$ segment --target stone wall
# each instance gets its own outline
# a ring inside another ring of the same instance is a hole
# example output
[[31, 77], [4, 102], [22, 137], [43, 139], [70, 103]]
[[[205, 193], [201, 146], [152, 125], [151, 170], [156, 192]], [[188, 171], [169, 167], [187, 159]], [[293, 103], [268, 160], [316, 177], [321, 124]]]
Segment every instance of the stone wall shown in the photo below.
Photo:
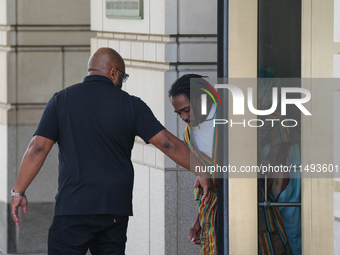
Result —
[[33, 0], [29, 1], [21, 0], [0, 0], [0, 123], [0, 223], [0, 251], [14, 253], [32, 253], [45, 252], [47, 245], [47, 232], [53, 216], [54, 202], [57, 186], [57, 145], [53, 148], [38, 176], [27, 190], [29, 203], [27, 216], [22, 217], [23, 221], [20, 228], [16, 227], [10, 216], [10, 189], [14, 187], [15, 181], [22, 157], [35, 130], [47, 101], [56, 92], [74, 83], [81, 81], [86, 74], [87, 61], [90, 54], [90, 38], [94, 35], [90, 30], [90, 0], [71, 1]]

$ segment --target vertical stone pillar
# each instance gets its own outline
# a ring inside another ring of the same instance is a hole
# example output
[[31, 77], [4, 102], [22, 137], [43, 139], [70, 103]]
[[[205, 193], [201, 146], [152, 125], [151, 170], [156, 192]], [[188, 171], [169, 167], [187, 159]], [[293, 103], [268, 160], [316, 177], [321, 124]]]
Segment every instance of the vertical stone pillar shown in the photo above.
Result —
[[57, 145], [53, 148], [39, 174], [26, 191], [29, 203], [27, 216], [22, 216], [22, 224], [20, 228], [16, 227], [10, 216], [10, 190], [14, 185], [22, 157], [41, 117], [42, 112], [49, 98], [56, 92], [83, 79], [86, 74], [87, 60], [90, 54], [90, 39], [93, 35], [90, 31], [90, 0], [73, 1], [34, 0], [30, 1], [18, 0], [0, 0], [0, 162], [0, 252], [11, 253], [35, 253], [46, 252], [47, 242], [47, 232], [52, 220], [54, 207], [54, 197], [56, 193], [58, 169], [57, 164]]
[[[340, 51], [339, 38], [339, 1], [323, 1], [325, 2], [307, 0], [302, 2], [302, 25], [301, 70], [302, 78], [326, 78], [339, 77], [339, 60], [338, 54]], [[303, 172], [301, 183], [301, 199], [302, 205], [301, 209], [302, 231], [302, 250], [303, 254], [319, 254], [321, 253], [334, 254], [334, 226], [333, 203], [333, 195], [335, 188], [335, 181], [331, 178], [310, 178], [309, 173]], [[310, 163], [319, 162], [331, 164], [335, 164], [337, 160], [334, 156], [335, 148], [333, 143], [336, 142], [333, 127], [338, 122], [334, 118], [334, 114], [336, 114], [333, 102], [334, 92], [340, 88], [337, 84], [328, 84], [324, 86], [316, 86], [313, 84], [319, 84], [314, 80], [302, 79], [302, 87], [310, 91], [313, 99], [305, 106], [312, 111], [313, 117], [309, 118], [302, 115], [301, 122], [301, 160], [303, 167]]]

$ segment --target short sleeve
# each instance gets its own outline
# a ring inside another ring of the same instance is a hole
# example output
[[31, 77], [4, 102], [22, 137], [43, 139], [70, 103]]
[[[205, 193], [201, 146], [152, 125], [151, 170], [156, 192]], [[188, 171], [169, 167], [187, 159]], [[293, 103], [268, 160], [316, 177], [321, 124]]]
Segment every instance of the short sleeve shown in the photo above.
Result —
[[54, 95], [49, 101], [46, 106], [39, 124], [37, 129], [34, 134], [34, 136], [37, 135], [50, 139], [56, 142], [58, 140], [59, 132], [59, 127], [57, 114], [56, 103], [56, 95]]
[[154, 136], [158, 133], [165, 128], [156, 118], [149, 107], [141, 100], [139, 98], [137, 106], [136, 119], [136, 127], [137, 135], [141, 137], [146, 143]]

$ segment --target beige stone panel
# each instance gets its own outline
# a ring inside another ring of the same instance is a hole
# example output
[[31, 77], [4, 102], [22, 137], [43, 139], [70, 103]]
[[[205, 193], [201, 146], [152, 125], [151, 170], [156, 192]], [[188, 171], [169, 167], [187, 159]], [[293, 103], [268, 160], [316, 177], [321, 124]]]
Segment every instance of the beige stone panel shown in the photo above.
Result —
[[8, 123], [8, 112], [10, 108], [10, 105], [0, 104], [0, 124], [3, 125], [7, 125]]
[[8, 54], [7, 51], [0, 51], [0, 78], [0, 103], [7, 103], [7, 88], [8, 86], [7, 77], [8, 70], [7, 61], [8, 63], [7, 58]]
[[[336, 219], [340, 219], [340, 193], [339, 191], [335, 191], [333, 194], [333, 203], [334, 207], [333, 210], [333, 214]], [[336, 183], [339, 184], [339, 182]]]
[[[176, 136], [181, 140], [183, 140], [183, 133], [184, 129], [178, 129], [178, 120], [177, 115], [174, 111], [173, 107], [168, 97], [168, 92], [170, 89], [172, 84], [177, 78], [177, 72], [174, 70], [170, 70], [166, 72], [165, 73], [165, 85], [164, 83], [165, 95], [165, 108], [164, 113], [165, 123], [163, 123], [168, 131], [175, 135]], [[176, 167], [176, 163], [166, 156], [164, 156], [164, 167], [169, 168], [174, 168]], [[157, 163], [157, 157], [156, 159], [156, 165]]]
[[96, 31], [102, 31], [103, 29], [103, 19], [105, 15], [105, 12], [103, 15], [103, 6], [105, 3], [104, 1], [100, 0], [91, 0], [91, 30]]
[[150, 35], [149, 37], [150, 41], [152, 41], [161, 42], [163, 39], [163, 37], [161, 36]]
[[37, 52], [19, 52], [18, 55], [18, 103], [46, 103], [54, 93], [62, 89], [62, 53], [57, 51], [53, 52]]
[[257, 1], [245, 0], [240, 0], [238, 1], [231, 1], [229, 4], [229, 71], [229, 77], [236, 78], [253, 78], [257, 77], [257, 5]]
[[17, 112], [14, 106], [13, 106], [8, 110], [7, 117], [7, 123], [9, 126], [13, 126], [16, 127], [17, 121]]
[[165, 9], [165, 4], [166, 0], [150, 0], [150, 34], [164, 34], [165, 30], [165, 13], [169, 11]]
[[168, 34], [166, 35], [173, 34], [177, 34], [178, 32], [178, 9], [178, 1], [169, 1], [165, 0], [165, 29], [164, 34]]
[[156, 46], [156, 54], [157, 58], [156, 61], [159, 62], [165, 62], [165, 43], [157, 43]]
[[165, 192], [164, 188], [165, 184], [164, 182], [165, 180], [164, 171], [154, 168], [150, 168], [150, 255], [164, 255], [165, 249], [165, 196]]
[[126, 83], [126, 90], [129, 94], [137, 96], [141, 98], [151, 109], [156, 117], [160, 122], [164, 124], [164, 98], [165, 94], [164, 87], [164, 70], [151, 69], [147, 69], [135, 67], [126, 66], [126, 72], [131, 75]]
[[[165, 91], [164, 95], [165, 99], [164, 98], [165, 104], [165, 113], [164, 111], [165, 119], [165, 127], [171, 132], [176, 135], [178, 135], [177, 132], [177, 115], [174, 111], [174, 109], [168, 96], [168, 93], [171, 87], [171, 86], [176, 80], [179, 76], [179, 74], [175, 71], [177, 70], [170, 70], [166, 72], [165, 71], [165, 76], [164, 87]], [[182, 139], [182, 131], [179, 135], [180, 139]]]
[[[248, 173], [242, 178], [234, 178], [240, 176], [229, 172], [229, 234], [230, 254], [247, 254], [252, 255], [258, 248], [257, 244], [258, 236], [257, 214], [258, 210], [257, 197], [257, 173]], [[229, 125], [229, 145], [228, 149], [229, 159], [229, 164], [239, 169], [243, 166], [257, 166], [257, 128], [248, 127], [246, 123], [245, 127], [242, 125]], [[232, 96], [229, 92], [229, 122], [241, 122], [257, 118], [245, 108], [245, 115], [239, 116], [233, 115]], [[228, 82], [234, 84], [242, 90], [244, 95], [247, 95], [247, 88], [252, 86], [254, 95], [256, 95], [256, 83], [248, 80], [248, 83], [244, 80], [240, 81], [235, 79]], [[253, 96], [255, 102], [257, 97]], [[247, 245], [243, 245], [246, 241]], [[247, 231], [242, 230], [247, 229]]]
[[[125, 39], [130, 40], [136, 40], [137, 39], [137, 35], [133, 34], [125, 34]], [[114, 35], [112, 34], [111, 34], [112, 36]]]
[[[7, 203], [7, 197], [8, 188], [7, 181], [7, 173], [8, 169], [7, 162], [8, 147], [7, 138], [8, 134], [7, 131], [7, 125], [5, 125], [1, 123], [0, 126], [0, 201]], [[0, 109], [1, 113], [5, 109]]]
[[0, 45], [6, 45], [6, 40], [7, 42], [6, 37], [6, 31], [1, 31], [0, 29]]
[[108, 33], [102, 33], [102, 37], [109, 38], [113, 38], [114, 36], [114, 34], [110, 32]]
[[[340, 191], [340, 182], [339, 181], [335, 181], [335, 185], [334, 183], [335, 187], [334, 191]], [[339, 219], [340, 217], [340, 207], [339, 209]], [[337, 206], [340, 206], [340, 202], [339, 202]]]
[[104, 1], [100, 0], [91, 0], [90, 6], [91, 18], [91, 30], [96, 31], [102, 31], [103, 29], [103, 19], [105, 16], [105, 12], [103, 15], [103, 8], [104, 10], [103, 4], [104, 6]]
[[[125, 36], [125, 34], [114, 33], [114, 36], [112, 36], [116, 39], [126, 39]], [[100, 35], [100, 33], [98, 33], [98, 38]]]
[[332, 178], [322, 179], [316, 178], [312, 180], [312, 243], [312, 247], [313, 255], [322, 254], [334, 254], [334, 233], [333, 198], [334, 184]]
[[87, 76], [87, 63], [90, 56], [90, 52], [88, 51], [80, 51], [70, 52], [66, 51], [65, 53], [64, 51], [64, 87], [66, 87], [77, 83], [82, 82], [84, 77]]
[[142, 143], [140, 142], [135, 142], [132, 152], [131, 158], [133, 161], [142, 162], [143, 160], [143, 147], [144, 147]]
[[129, 226], [127, 231], [127, 235], [126, 254], [150, 254], [150, 244], [149, 246], [150, 238], [150, 170], [147, 166], [137, 163], [133, 163], [135, 176], [134, 179], [133, 204], [133, 208], [134, 216], [129, 218]]
[[91, 40], [91, 55], [97, 48], [98, 50], [98, 44], [97, 46], [98, 40], [97, 38], [91, 38], [90, 42]]
[[117, 51], [118, 52], [120, 52], [120, 46], [119, 48], [120, 41], [118, 40], [109, 40], [109, 47]]
[[334, 52], [334, 40], [333, 42], [334, 36], [334, 0], [323, 0], [321, 1], [313, 1], [312, 5], [312, 31], [311, 35], [312, 45], [312, 66], [311, 64], [312, 72], [312, 77], [333, 77], [333, 54], [338, 52]]
[[146, 43], [145, 41], [144, 46], [144, 60], [149, 61], [156, 61], [156, 56], [157, 48], [156, 50], [157, 44], [155, 43]]
[[8, 46], [7, 47], [11, 45], [15, 45], [15, 32], [13, 28], [14, 27], [8, 26], [4, 26], [0, 25], [0, 45], [4, 46], [4, 47]]
[[333, 163], [333, 117], [334, 119], [333, 110], [333, 86], [326, 84], [320, 83], [320, 81], [312, 81], [312, 87], [310, 91], [313, 98], [311, 102], [311, 111], [312, 115], [311, 119], [312, 123], [312, 135], [310, 138], [312, 142], [312, 154], [311, 161], [305, 163], [324, 164], [329, 164]]
[[336, 78], [340, 78], [340, 54], [334, 54], [333, 57], [333, 77]]
[[[304, 179], [302, 179], [302, 230], [303, 254], [333, 254], [333, 199], [334, 183], [333, 178], [323, 179], [315, 176], [317, 174], [309, 174], [303, 173]], [[306, 116], [302, 116], [302, 165], [304, 166], [312, 163], [329, 164], [334, 162], [333, 155], [333, 125], [327, 123], [333, 123], [333, 95], [335, 90], [339, 90], [340, 88], [335, 79], [333, 84], [320, 84], [319, 80], [307, 81], [303, 80], [302, 87], [306, 88], [311, 91], [312, 96], [312, 100], [305, 105], [307, 109], [311, 109], [312, 117]], [[310, 180], [310, 175], [315, 177]], [[333, 177], [332, 173], [329, 177]]]
[[178, 17], [178, 26], [180, 34], [217, 34], [217, 1], [192, 0], [187, 0], [185, 1], [178, 1], [178, 8], [179, 12]]
[[0, 0], [0, 24], [5, 25], [11, 24], [15, 24], [16, 16], [16, 1], [10, 0]]
[[8, 102], [11, 103], [16, 102], [16, 95], [17, 89], [16, 85], [17, 79], [16, 75], [17, 71], [16, 64], [16, 55], [15, 51], [11, 51], [9, 52], [8, 53], [8, 59], [7, 66], [8, 70], [7, 75], [7, 88]]
[[104, 47], [108, 47], [109, 41], [107, 38], [98, 38], [97, 45], [98, 48]]
[[145, 145], [143, 149], [144, 150], [143, 157], [143, 162], [150, 165], [156, 165], [156, 151], [155, 153], [156, 148], [152, 145]]
[[120, 50], [119, 52], [121, 56], [125, 59], [130, 59], [131, 57], [131, 43], [132, 42], [128, 41], [121, 40], [120, 43]]
[[[312, 136], [308, 139], [311, 139], [312, 151], [311, 150], [310, 160], [307, 164], [333, 164], [333, 125], [326, 123], [333, 123], [333, 92], [335, 88], [339, 89], [339, 84], [335, 87], [328, 84], [323, 86], [315, 81], [313, 81], [313, 86], [310, 94], [315, 95], [315, 100], [311, 102], [313, 118], [312, 119]], [[331, 178], [313, 178], [311, 183], [312, 187], [312, 205], [311, 209], [312, 217], [311, 221], [312, 229], [312, 254], [318, 254], [322, 253], [329, 254], [333, 254], [334, 250], [333, 241], [333, 219], [333, 197], [334, 187], [333, 174], [329, 173]]]
[[32, 46], [36, 45], [41, 46], [51, 46], [78, 45], [76, 46], [83, 45], [89, 45], [91, 37], [95, 36], [95, 33], [90, 31], [75, 31], [69, 30], [71, 31], [20, 31], [18, 34], [18, 45], [25, 46]]
[[[165, 45], [164, 62], [177, 62], [177, 53], [178, 47], [177, 43], [170, 42]], [[162, 58], [162, 56], [159, 56], [157, 52], [157, 58]], [[160, 43], [159, 45], [161, 45]]]
[[105, 4], [102, 5], [102, 16], [98, 16], [98, 19], [102, 18], [102, 27], [101, 31], [110, 32], [133, 33], [137, 33], [146, 34], [150, 33], [150, 0], [145, 0], [143, 1], [144, 9], [144, 14], [143, 19], [121, 19], [107, 18], [105, 14]]
[[149, 40], [149, 36], [147, 35], [137, 35], [137, 40], [140, 41], [148, 41]]
[[43, 106], [36, 106], [38, 107], [28, 108], [20, 108], [17, 112], [17, 125], [33, 126], [37, 126], [39, 123], [43, 112], [45, 107]]
[[15, 75], [16, 71], [15, 61], [16, 61], [15, 57], [15, 53], [14, 51], [10, 51], [10, 47], [1, 51], [0, 49], [0, 68], [1, 66], [0, 73], [0, 103], [5, 103], [3, 104], [15, 102], [16, 79]]
[[142, 42], [135, 41], [131, 42], [131, 58], [134, 60], [143, 60], [143, 42]]
[[156, 166], [162, 168], [166, 167], [165, 166], [164, 163], [165, 165], [165, 154], [161, 151], [158, 149], [157, 148], [155, 152], [156, 154]]
[[334, 42], [340, 42], [340, 1], [338, 0], [334, 0]]
[[[241, 1], [234, 1], [229, 3], [229, 23], [229, 76], [242, 78], [249, 77], [257, 77], [257, 2], [245, 0]], [[258, 251], [257, 242], [258, 238], [257, 231], [257, 179], [235, 179], [231, 178], [230, 181], [229, 221], [230, 225], [229, 232], [230, 238], [230, 254], [253, 254]], [[256, 138], [257, 136], [256, 129], [252, 130], [248, 128], [229, 128], [229, 163], [238, 167], [241, 165], [257, 165], [257, 149]], [[251, 115], [241, 116], [246, 119], [253, 119]], [[248, 231], [241, 231], [246, 228]], [[228, 116], [232, 116], [230, 111]], [[245, 92], [245, 87], [242, 91]]]
[[80, 25], [84, 24], [88, 25], [90, 22], [90, 0], [60, 0], [56, 1], [52, 0], [32, 0], [28, 1], [24, 0], [17, 0], [18, 5], [17, 9], [18, 17], [18, 24], [23, 24], [27, 25], [32, 24], [46, 25], [55, 24], [69, 25], [73, 24]]
[[[302, 172], [301, 177], [302, 177], [301, 182], [301, 229], [302, 249], [303, 255], [308, 255], [312, 254], [312, 212], [312, 181], [310, 173]], [[310, 138], [312, 135], [312, 118], [302, 115], [301, 118], [301, 160], [302, 165], [305, 165], [309, 162], [311, 162], [312, 156], [312, 142]], [[311, 91], [311, 85], [310, 80], [306, 79], [302, 79], [301, 87], [305, 88]], [[311, 109], [311, 100], [305, 104], [306, 109]]]
[[0, 0], [0, 24], [6, 25], [7, 23], [7, 0]]
[[180, 62], [217, 62], [217, 43], [180, 43], [178, 47], [179, 54], [179, 58], [178, 56]]

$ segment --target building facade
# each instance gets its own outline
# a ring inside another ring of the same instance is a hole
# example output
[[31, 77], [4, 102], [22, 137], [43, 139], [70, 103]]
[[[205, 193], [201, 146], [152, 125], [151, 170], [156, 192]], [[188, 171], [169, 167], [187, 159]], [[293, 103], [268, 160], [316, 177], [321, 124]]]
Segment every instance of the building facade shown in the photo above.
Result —
[[[134, 1], [143, 4], [142, 18], [117, 18], [107, 15], [106, 0], [60, 0], [0, 0], [0, 160], [0, 251], [6, 253], [46, 253], [47, 231], [53, 217], [54, 199], [57, 187], [57, 149], [55, 145], [39, 174], [27, 190], [29, 204], [27, 216], [23, 216], [22, 227], [16, 227], [10, 216], [10, 190], [14, 185], [21, 159], [34, 132], [46, 103], [55, 92], [80, 81], [86, 76], [86, 64], [91, 53], [100, 47], [110, 47], [118, 51], [125, 60], [126, 70], [130, 77], [123, 87], [128, 93], [142, 98], [150, 107], [156, 116], [169, 131], [181, 138], [185, 125], [174, 113], [167, 94], [172, 83], [185, 73], [198, 73], [216, 79], [217, 61], [217, 1], [189, 0], [152, 0]], [[130, 218], [126, 254], [199, 254], [199, 247], [191, 245], [188, 239], [188, 232], [196, 216], [198, 205], [193, 196], [194, 175], [179, 167], [154, 147], [145, 143], [137, 137], [132, 155], [135, 172], [134, 197], [134, 216]], [[300, 42], [300, 78], [322, 78], [339, 77], [340, 59], [339, 0], [301, 0], [300, 31], [298, 35]], [[302, 183], [302, 254], [333, 254], [333, 192], [340, 188], [332, 178], [319, 179], [303, 178]], [[261, 1], [239, 0], [229, 2], [229, 76], [233, 78], [256, 78], [259, 64], [259, 21], [264, 15], [259, 8]], [[258, 248], [257, 239], [257, 178], [229, 178], [229, 214], [230, 254], [255, 254]], [[319, 161], [334, 162], [339, 155], [333, 153], [333, 145], [336, 144], [333, 125], [325, 127], [317, 124], [334, 119], [333, 92], [340, 88], [336, 87], [324, 94], [324, 89], [301, 84], [313, 94], [321, 95], [320, 101], [311, 101], [307, 106], [314, 110], [320, 108], [319, 102], [327, 102], [328, 113], [320, 120], [302, 118], [301, 144], [302, 162], [310, 162], [312, 157]], [[229, 130], [229, 164], [257, 165], [257, 133], [255, 129]], [[323, 140], [311, 140], [310, 137], [317, 137], [322, 130]], [[318, 142], [323, 146], [314, 146]]]

